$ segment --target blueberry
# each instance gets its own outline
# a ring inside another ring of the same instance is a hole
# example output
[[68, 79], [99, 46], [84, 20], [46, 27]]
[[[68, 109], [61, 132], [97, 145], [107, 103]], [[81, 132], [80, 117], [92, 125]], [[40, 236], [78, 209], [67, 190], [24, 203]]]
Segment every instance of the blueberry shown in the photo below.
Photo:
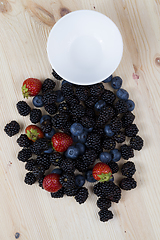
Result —
[[51, 120], [51, 116], [49, 115], [43, 115], [41, 119], [40, 120], [40, 124], [41, 124], [46, 120]]
[[127, 106], [128, 110], [129, 111], [133, 111], [135, 107], [135, 103], [133, 101], [129, 99], [129, 100], [126, 101]]
[[71, 135], [73, 142], [77, 143], [78, 141], [78, 136], [74, 136], [73, 134]]
[[49, 154], [53, 152], [53, 147], [51, 146], [46, 150], [45, 149], [44, 153], [48, 153]]
[[51, 173], [55, 173], [61, 175], [63, 171], [61, 169], [57, 168], [54, 169], [54, 171], [53, 169]]
[[83, 131], [83, 126], [79, 123], [73, 123], [70, 128], [70, 132], [75, 136], [76, 136], [80, 135]]
[[72, 159], [76, 159], [78, 156], [79, 152], [78, 148], [77, 148], [74, 146], [69, 146], [65, 153], [65, 156], [68, 158]]
[[88, 182], [95, 182], [98, 180], [94, 179], [94, 178], [92, 174], [92, 169], [91, 169], [87, 171], [86, 170], [85, 177]]
[[78, 135], [78, 142], [83, 143], [85, 143], [87, 139], [88, 134], [85, 130], [81, 135]]
[[100, 111], [105, 105], [106, 107], [106, 102], [104, 100], [100, 100], [97, 102], [96, 103], [94, 106], [94, 108], [96, 111]]
[[64, 96], [62, 95], [62, 91], [61, 90], [58, 90], [54, 92], [57, 94], [56, 102], [59, 103], [63, 101], [64, 101]]
[[101, 152], [99, 156], [100, 161], [107, 164], [112, 160], [112, 156], [111, 153], [105, 152]]
[[93, 128], [94, 127], [92, 127], [88, 129], [84, 127], [84, 129], [83, 127], [84, 131], [88, 132], [92, 132]]
[[79, 151], [79, 155], [83, 155], [85, 152], [85, 145], [81, 143], [76, 143], [75, 146], [78, 150]]
[[32, 101], [34, 106], [37, 107], [43, 107], [44, 105], [44, 104], [42, 100], [43, 96], [42, 98], [42, 95], [36, 95], [33, 99]]
[[129, 98], [129, 93], [124, 89], [121, 88], [117, 90], [116, 94], [119, 99], [126, 100]]
[[111, 81], [112, 79], [112, 75], [110, 75], [110, 76], [101, 82], [106, 83], [107, 83]]
[[62, 85], [66, 83], [68, 83], [72, 85], [72, 83], [65, 80], [63, 80], [62, 83]]
[[112, 161], [117, 162], [121, 159], [121, 153], [118, 149], [114, 149], [110, 151], [110, 152], [112, 156]]
[[47, 139], [51, 139], [55, 133], [55, 129], [53, 127], [51, 131], [52, 132], [46, 133], [45, 132], [45, 136]]
[[105, 125], [104, 130], [105, 134], [109, 137], [112, 137], [114, 135], [114, 131], [113, 133], [110, 127], [110, 125]]
[[79, 174], [80, 175], [75, 176], [75, 182], [76, 186], [81, 187], [85, 184], [85, 180], [84, 176], [83, 176]]
[[115, 76], [117, 77], [112, 78], [111, 83], [112, 88], [117, 89], [119, 89], [122, 85], [122, 80], [119, 76]]

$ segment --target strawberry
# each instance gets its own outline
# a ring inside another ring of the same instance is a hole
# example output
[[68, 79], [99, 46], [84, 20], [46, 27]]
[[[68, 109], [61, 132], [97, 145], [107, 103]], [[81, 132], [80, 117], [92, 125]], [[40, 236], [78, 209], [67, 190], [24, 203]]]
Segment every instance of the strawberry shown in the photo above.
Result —
[[34, 142], [39, 138], [43, 138], [44, 136], [44, 134], [40, 128], [35, 125], [30, 125], [26, 127], [25, 132], [28, 138]]
[[60, 182], [59, 181], [60, 175], [56, 173], [52, 173], [48, 175], [47, 175], [44, 177], [43, 182], [42, 184], [44, 189], [49, 192], [57, 192], [60, 188], [61, 190], [62, 186]]
[[112, 171], [108, 165], [104, 163], [100, 162], [101, 163], [97, 163], [94, 167], [92, 173], [93, 177], [97, 180], [99, 180], [99, 182], [103, 182], [108, 181], [112, 178]]
[[41, 81], [39, 79], [33, 78], [29, 78], [27, 79], [23, 82], [22, 91], [23, 96], [27, 98], [31, 96], [35, 96], [40, 92], [42, 85]]
[[65, 133], [59, 132], [55, 134], [54, 134], [51, 140], [52, 142], [53, 147], [55, 150], [55, 151], [59, 152], [63, 152], [67, 150], [69, 146], [71, 146], [73, 142], [72, 138], [70, 138], [72, 137], [68, 135]]

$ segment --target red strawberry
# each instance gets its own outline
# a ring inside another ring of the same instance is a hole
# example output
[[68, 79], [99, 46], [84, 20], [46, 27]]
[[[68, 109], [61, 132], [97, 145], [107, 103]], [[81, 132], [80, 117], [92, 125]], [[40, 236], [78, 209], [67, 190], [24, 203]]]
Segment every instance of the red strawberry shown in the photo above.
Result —
[[108, 165], [104, 163], [100, 162], [101, 163], [97, 163], [94, 167], [92, 173], [93, 177], [97, 180], [99, 180], [99, 182], [109, 181], [112, 177], [111, 178], [112, 174], [112, 171]]
[[70, 138], [72, 137], [68, 135], [65, 133], [59, 132], [55, 134], [54, 134], [51, 140], [52, 142], [53, 148], [58, 152], [63, 152], [67, 150], [69, 146], [71, 146], [73, 142], [72, 138]]
[[25, 132], [28, 138], [34, 142], [39, 138], [43, 138], [44, 136], [44, 134], [40, 128], [35, 125], [30, 125], [26, 127]]
[[35, 96], [40, 92], [42, 85], [41, 81], [39, 79], [33, 78], [29, 78], [27, 79], [23, 82], [22, 91], [23, 96], [27, 98], [31, 96]]
[[59, 181], [60, 175], [55, 173], [51, 173], [51, 174], [45, 176], [43, 180], [43, 184], [42, 184], [44, 189], [49, 192], [57, 192], [60, 188], [61, 190], [62, 186], [60, 182]]

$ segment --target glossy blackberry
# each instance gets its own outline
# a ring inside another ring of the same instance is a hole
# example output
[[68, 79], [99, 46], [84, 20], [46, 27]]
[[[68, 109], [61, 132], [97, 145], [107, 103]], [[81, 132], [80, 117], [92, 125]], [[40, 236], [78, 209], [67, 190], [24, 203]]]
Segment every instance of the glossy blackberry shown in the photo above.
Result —
[[34, 166], [36, 165], [36, 161], [33, 159], [31, 159], [27, 161], [25, 165], [25, 169], [29, 171], [32, 171]]
[[70, 115], [64, 114], [57, 114], [53, 116], [51, 121], [54, 128], [55, 127], [57, 129], [62, 129], [65, 125], [67, 123], [69, 116]]
[[50, 155], [46, 154], [40, 154], [42, 155], [38, 155], [36, 159], [38, 165], [43, 165], [45, 169], [45, 170], [49, 169], [49, 168], [51, 164], [50, 159]]
[[52, 192], [51, 195], [52, 198], [63, 198], [64, 194], [64, 188], [63, 187], [56, 192]]
[[102, 143], [102, 147], [106, 150], [113, 150], [115, 148], [116, 144], [116, 143], [113, 139], [105, 137]]
[[92, 133], [88, 134], [88, 135], [85, 145], [89, 148], [96, 149], [100, 147], [101, 145], [101, 137], [97, 134]]
[[89, 91], [87, 87], [83, 86], [79, 86], [75, 88], [77, 89], [76, 90], [75, 93], [79, 100], [82, 101], [86, 101], [87, 100], [89, 95]]
[[90, 96], [85, 102], [84, 100], [85, 105], [89, 108], [92, 108], [98, 100], [98, 97], [96, 96]]
[[80, 172], [84, 172], [89, 168], [89, 164], [85, 161], [81, 159], [83, 158], [79, 158], [75, 160], [76, 164], [75, 167], [76, 165], [76, 169]]
[[20, 115], [25, 116], [27, 116], [31, 111], [31, 109], [29, 105], [24, 101], [19, 101], [16, 105], [18, 111]]
[[62, 162], [63, 158], [62, 154], [61, 154], [57, 152], [52, 152], [54, 153], [50, 154], [49, 158], [50, 156], [50, 160], [51, 164], [53, 164], [55, 166], [60, 166], [61, 162]]
[[116, 96], [112, 91], [105, 89], [103, 94], [102, 95], [102, 100], [104, 100], [107, 104], [111, 104], [112, 105], [116, 98]]
[[17, 142], [20, 147], [24, 147], [28, 148], [32, 143], [31, 139], [30, 141], [26, 134], [21, 134], [19, 138], [18, 137]]
[[97, 204], [98, 208], [103, 209], [105, 209], [103, 208], [107, 209], [111, 207], [111, 201], [106, 198], [102, 197], [101, 197], [97, 200]]
[[88, 191], [88, 189], [84, 187], [80, 187], [82, 188], [79, 188], [78, 192], [75, 196], [75, 200], [80, 204], [84, 203], [87, 199], [89, 194]]
[[62, 127], [61, 126], [61, 130], [65, 133], [69, 135], [71, 135], [70, 128], [73, 123], [74, 122], [68, 121], [67, 121], [65, 125]]
[[35, 124], [39, 122], [42, 116], [42, 113], [40, 109], [32, 109], [30, 113], [30, 121]]
[[42, 165], [36, 165], [34, 166], [33, 167], [32, 173], [36, 176], [34, 177], [39, 178], [43, 176], [45, 171], [45, 167]]
[[100, 221], [105, 222], [113, 218], [113, 214], [110, 210], [103, 208], [105, 209], [101, 209], [98, 213], [100, 218]]
[[127, 127], [127, 126], [132, 124], [135, 118], [135, 115], [131, 112], [126, 112], [123, 116], [121, 120], [122, 120], [122, 124], [123, 128]]
[[11, 137], [18, 133], [20, 129], [20, 125], [15, 121], [14, 120], [9, 123], [7, 124], [6, 125], [4, 128], [5, 133], [10, 137]]
[[33, 145], [30, 146], [30, 148], [33, 154], [39, 155], [40, 154], [45, 150], [47, 150], [49, 146], [49, 142], [48, 140], [44, 138], [39, 138], [41, 139], [37, 139], [33, 144]]
[[90, 117], [93, 118], [95, 118], [95, 113], [94, 109], [86, 107], [86, 113], [85, 114]]
[[54, 103], [56, 100], [57, 96], [55, 92], [50, 90], [50, 91], [45, 92], [43, 95], [42, 99], [44, 103], [44, 106], [47, 105]]
[[56, 84], [52, 79], [47, 78], [47, 80], [46, 78], [42, 85], [42, 93], [44, 93], [48, 91], [53, 90], [55, 88]]
[[103, 127], [115, 114], [115, 112], [113, 108], [109, 106], [105, 107], [104, 106], [100, 112], [99, 116], [98, 116], [96, 125], [99, 127]]
[[74, 123], [77, 122], [75, 123], [80, 123], [81, 119], [82, 118], [75, 116], [77, 115], [70, 115], [70, 121]]
[[53, 68], [52, 71], [52, 75], [58, 80], [62, 80], [62, 77], [57, 74]]
[[82, 157], [82, 161], [86, 163], [88, 166], [93, 164], [97, 158], [98, 157], [96, 151], [93, 149], [88, 149], [90, 150], [86, 150]]
[[62, 185], [64, 188], [70, 188], [68, 189], [75, 187], [75, 178], [74, 174], [64, 173], [60, 176], [59, 181]]
[[116, 133], [113, 137], [114, 140], [118, 143], [123, 143], [125, 140], [125, 134], [122, 132], [120, 131]]
[[104, 85], [101, 83], [96, 83], [98, 84], [94, 84], [89, 86], [90, 94], [93, 96], [99, 96], [97, 97], [101, 96], [104, 91]]
[[118, 203], [120, 201], [121, 197], [121, 191], [120, 187], [114, 184], [113, 191], [112, 193], [114, 194], [108, 198], [110, 201]]
[[134, 149], [140, 151], [142, 149], [143, 145], [143, 139], [139, 136], [138, 135], [136, 136], [131, 138], [130, 141], [130, 146]]
[[46, 104], [44, 107], [47, 113], [51, 114], [49, 115], [54, 115], [57, 111], [57, 106], [54, 102], [51, 104]]
[[78, 191], [78, 187], [75, 186], [74, 188], [68, 188], [70, 189], [66, 188], [65, 187], [64, 191], [67, 196], [75, 196], [76, 195]]
[[117, 173], [119, 171], [119, 167], [117, 163], [111, 160], [108, 164], [112, 171], [112, 174]]
[[109, 181], [110, 182], [102, 182], [104, 183], [99, 182], [96, 184], [94, 186], [93, 190], [95, 194], [99, 197], [106, 197], [108, 198], [113, 197], [114, 193], [114, 189], [115, 185], [113, 182]]
[[134, 156], [134, 152], [132, 148], [130, 147], [132, 146], [129, 146], [125, 144], [121, 146], [121, 154], [123, 159], [128, 160], [129, 158], [133, 158]]
[[58, 111], [59, 113], [63, 113], [68, 114], [70, 110], [69, 105], [65, 102], [61, 102], [63, 103], [60, 103], [58, 107]]
[[69, 173], [73, 173], [75, 170], [75, 163], [70, 159], [63, 159], [60, 165], [61, 169], [65, 172]]
[[69, 96], [65, 97], [65, 99], [68, 105], [69, 104], [71, 106], [77, 104], [81, 103], [80, 102], [77, 96], [73, 95], [67, 95]]
[[80, 120], [80, 121], [83, 126], [84, 127], [88, 129], [92, 127], [94, 127], [95, 123], [95, 119], [91, 117], [84, 115], [86, 116], [83, 116]]
[[98, 134], [101, 138], [102, 137], [104, 136], [104, 129], [103, 128], [99, 128], [95, 126], [92, 131], [92, 133]]
[[48, 119], [44, 120], [41, 124], [41, 129], [44, 133], [48, 133], [51, 132], [52, 128], [52, 124], [50, 120]]
[[128, 126], [125, 128], [125, 135], [129, 137], [133, 137], [137, 135], [135, 134], [137, 134], [139, 130], [136, 125], [137, 124], [132, 124]]
[[73, 86], [71, 84], [67, 83], [66, 83], [61, 86], [61, 90], [63, 94], [63, 95], [66, 99], [68, 96], [73, 96], [74, 94]]
[[133, 179], [135, 178], [123, 178], [120, 182], [119, 186], [120, 186], [121, 189], [126, 190], [130, 190], [136, 188], [137, 184], [137, 182]]
[[123, 175], [130, 178], [131, 177], [133, 176], [136, 171], [135, 164], [133, 162], [129, 161], [125, 163], [124, 163], [121, 169], [122, 175]]
[[116, 117], [112, 119], [110, 123], [110, 127], [112, 131], [112, 132], [116, 133], [120, 131], [122, 127], [122, 122], [120, 118]]
[[76, 116], [79, 117], [79, 118], [84, 116], [85, 114], [85, 109], [83, 105], [79, 104], [80, 105], [74, 104], [76, 105], [72, 105], [71, 108], [71, 114]]
[[39, 187], [41, 187], [43, 190], [43, 180], [45, 176], [44, 174], [43, 176], [42, 176], [38, 179]]
[[120, 99], [120, 100], [117, 101], [114, 106], [118, 114], [121, 113], [126, 113], [128, 109], [127, 106], [127, 105], [125, 101]]
[[31, 150], [30, 149], [26, 149], [24, 148], [18, 153], [18, 157], [17, 157], [20, 161], [25, 162], [30, 158], [31, 158], [32, 154]]
[[36, 178], [32, 172], [30, 172], [26, 173], [26, 175], [24, 181], [26, 184], [31, 185], [35, 183], [36, 182]]

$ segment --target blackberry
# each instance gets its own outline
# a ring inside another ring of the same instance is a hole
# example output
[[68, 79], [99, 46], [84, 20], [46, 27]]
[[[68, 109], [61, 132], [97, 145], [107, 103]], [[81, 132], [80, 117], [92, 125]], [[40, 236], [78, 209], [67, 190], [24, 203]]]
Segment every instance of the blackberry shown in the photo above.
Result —
[[42, 101], [43, 99], [44, 105], [45, 106], [46, 105], [53, 104], [56, 100], [57, 96], [55, 92], [53, 91], [48, 91], [44, 93], [43, 96]]
[[122, 120], [121, 122], [120, 118], [116, 117], [112, 119], [110, 123], [110, 127], [113, 132], [115, 133], [119, 132], [122, 127]]
[[134, 149], [140, 151], [142, 149], [143, 145], [143, 139], [139, 136], [138, 135], [136, 136], [131, 138], [130, 141], [130, 146]]
[[52, 192], [51, 195], [52, 198], [63, 198], [64, 194], [64, 188], [63, 187], [56, 192]]
[[94, 118], [90, 117], [85, 115], [86, 116], [83, 116], [80, 120], [80, 121], [83, 126], [84, 127], [88, 129], [94, 126], [95, 125], [95, 121]]
[[32, 173], [36, 176], [34, 177], [39, 178], [43, 176], [45, 171], [45, 167], [42, 165], [37, 165], [33, 166]]
[[122, 124], [123, 128], [127, 127], [128, 125], [132, 124], [135, 118], [135, 115], [131, 112], [126, 112], [123, 116], [121, 120], [122, 120]]
[[75, 170], [75, 163], [70, 159], [63, 159], [60, 165], [61, 169], [65, 172], [69, 173], [73, 173]]
[[83, 105], [79, 104], [80, 105], [76, 104], [74, 105], [72, 105], [71, 108], [71, 114], [76, 116], [79, 117], [79, 118], [84, 116], [85, 114], [85, 109]]
[[85, 102], [84, 100], [85, 105], [89, 108], [92, 108], [98, 100], [98, 97], [96, 96], [90, 96]]
[[76, 195], [78, 191], [78, 187], [75, 186], [74, 188], [65, 188], [64, 191], [67, 196], [75, 196]]
[[132, 147], [125, 144], [121, 146], [121, 154], [123, 158], [123, 159], [128, 160], [129, 158], [133, 158], [134, 157], [134, 153], [132, 148], [130, 148]]
[[53, 68], [52, 71], [52, 75], [58, 80], [62, 80], [62, 77], [57, 74]]
[[111, 201], [106, 198], [102, 197], [101, 197], [97, 200], [97, 204], [98, 208], [103, 209], [105, 209], [103, 208], [107, 209], [111, 207]]
[[83, 158], [80, 158], [76, 159], [76, 169], [80, 172], [84, 172], [89, 168], [89, 164], [85, 161], [81, 159]]
[[96, 125], [99, 127], [103, 127], [115, 114], [115, 112], [113, 108], [109, 106], [105, 107], [104, 106], [100, 112], [99, 116], [98, 116]]
[[121, 189], [126, 190], [130, 190], [136, 188], [137, 184], [137, 182], [132, 178], [123, 178], [120, 182], [119, 186], [120, 186]]
[[30, 113], [30, 121], [35, 124], [39, 122], [42, 116], [42, 113], [40, 109], [32, 109]]
[[127, 105], [125, 101], [120, 99], [120, 100], [117, 101], [114, 106], [118, 114], [121, 113], [126, 113], [128, 109]]
[[17, 157], [20, 161], [25, 162], [30, 158], [31, 158], [32, 154], [31, 150], [30, 149], [26, 149], [24, 148], [18, 153], [18, 157]]
[[14, 120], [9, 123], [7, 124], [6, 125], [4, 128], [5, 133], [10, 137], [14, 136], [15, 134], [19, 133], [20, 127], [20, 125]]
[[102, 83], [98, 83], [96, 84], [90, 85], [89, 90], [90, 88], [90, 94], [93, 96], [99, 96], [97, 97], [101, 96], [104, 91], [104, 85]]
[[21, 134], [19, 138], [18, 137], [17, 142], [20, 147], [24, 147], [28, 148], [32, 143], [31, 139], [30, 141], [26, 134]]
[[68, 114], [70, 109], [69, 110], [69, 105], [65, 102], [61, 102], [63, 103], [60, 103], [58, 107], [58, 111], [60, 114], [63, 113]]
[[24, 181], [26, 184], [31, 185], [35, 183], [36, 182], [36, 178], [32, 172], [30, 172], [26, 173], [26, 175]]
[[113, 139], [105, 137], [103, 141], [102, 146], [105, 150], [113, 150], [115, 148], [116, 144], [116, 143]]
[[39, 187], [41, 187], [43, 190], [43, 180], [45, 176], [44, 174], [43, 176], [42, 176], [38, 179]]
[[31, 159], [27, 161], [25, 165], [25, 169], [29, 171], [32, 171], [34, 166], [36, 165], [36, 161], [33, 159]]
[[92, 133], [98, 134], [101, 138], [102, 137], [104, 136], [104, 129], [103, 128], [99, 128], [95, 126], [92, 131]]
[[137, 124], [132, 124], [128, 126], [125, 128], [125, 135], [129, 137], [133, 137], [137, 135], [135, 134], [137, 134], [139, 130], [136, 125]]
[[67, 95], [69, 96], [65, 97], [66, 102], [70, 105], [72, 106], [73, 105], [81, 103], [80, 102], [77, 96], [73, 95]]
[[88, 149], [90, 150], [85, 150], [87, 151], [83, 154], [82, 159], [82, 161], [86, 163], [88, 166], [93, 164], [95, 161], [97, 157], [97, 154], [95, 150], [93, 149]]
[[114, 196], [114, 192], [115, 184], [113, 182], [109, 181], [110, 182], [102, 182], [104, 183], [99, 182], [95, 185], [94, 186], [93, 190], [95, 194], [99, 197], [103, 197], [110, 198]]
[[117, 173], [119, 171], [119, 167], [117, 163], [111, 160], [108, 164], [112, 171], [112, 174]]
[[57, 114], [53, 116], [51, 121], [53, 126], [57, 129], [62, 129], [64, 127], [68, 120], [69, 116], [70, 115], [64, 114]]
[[116, 96], [112, 91], [105, 89], [103, 94], [102, 95], [102, 100], [104, 100], [107, 104], [111, 104], [112, 105], [116, 98]]
[[100, 147], [101, 145], [101, 138], [98, 134], [92, 133], [88, 134], [88, 135], [85, 145], [89, 148], [96, 149]]
[[49, 142], [48, 140], [44, 138], [39, 138], [41, 139], [37, 139], [33, 144], [33, 145], [30, 146], [30, 148], [33, 154], [39, 155], [40, 154], [45, 150], [47, 150], [49, 146]]
[[50, 120], [48, 119], [44, 120], [41, 124], [41, 129], [44, 133], [48, 133], [51, 132], [52, 128], [52, 124]]
[[46, 104], [44, 107], [48, 114], [49, 113], [50, 115], [54, 115], [57, 111], [57, 106], [54, 102], [51, 104]]
[[49, 157], [50, 157], [50, 161], [52, 165], [53, 164], [55, 166], [60, 166], [61, 163], [63, 159], [62, 155], [58, 152], [54, 152], [52, 153], [51, 153]]
[[122, 132], [120, 131], [116, 133], [113, 137], [114, 140], [118, 143], [123, 143], [125, 140], [125, 134]]
[[83, 86], [78, 86], [77, 88], [76, 86], [76, 89], [75, 93], [79, 100], [82, 101], [86, 101], [89, 95], [89, 91], [87, 87]]
[[100, 218], [100, 221], [105, 222], [113, 218], [113, 213], [109, 210], [105, 209], [101, 209], [98, 213]]
[[69, 135], [71, 135], [70, 128], [73, 123], [71, 121], [67, 121], [65, 125], [62, 127], [61, 126], [61, 130], [65, 133]]
[[129, 178], [133, 176], [136, 171], [135, 164], [133, 162], [129, 161], [125, 163], [124, 163], [121, 169], [122, 175], [123, 175]]
[[82, 188], [79, 188], [78, 192], [75, 196], [75, 200], [80, 204], [84, 203], [87, 199], [88, 197], [88, 189], [84, 187], [80, 187]]
[[46, 78], [42, 85], [42, 93], [45, 93], [46, 92], [54, 89], [56, 84], [52, 79], [47, 78], [47, 80]]
[[45, 169], [45, 170], [49, 169], [49, 168], [51, 164], [50, 159], [50, 155], [43, 153], [45, 154], [38, 155], [36, 159], [38, 165], [43, 165]]
[[85, 114], [90, 117], [93, 118], [95, 118], [95, 113], [94, 109], [86, 107], [86, 113]]
[[121, 189], [119, 188], [120, 187], [114, 184], [113, 193], [113, 195], [107, 199], [111, 200], [110, 201], [118, 203], [121, 198]]
[[63, 95], [66, 99], [68, 96], [73, 96], [74, 94], [73, 86], [71, 84], [67, 83], [66, 83], [61, 86], [61, 90], [63, 94]]
[[59, 181], [62, 185], [64, 188], [70, 188], [68, 189], [75, 187], [75, 178], [74, 174], [64, 173], [60, 176]]
[[27, 116], [31, 111], [31, 109], [29, 105], [24, 101], [19, 101], [16, 105], [18, 111], [20, 115], [25, 116]]

